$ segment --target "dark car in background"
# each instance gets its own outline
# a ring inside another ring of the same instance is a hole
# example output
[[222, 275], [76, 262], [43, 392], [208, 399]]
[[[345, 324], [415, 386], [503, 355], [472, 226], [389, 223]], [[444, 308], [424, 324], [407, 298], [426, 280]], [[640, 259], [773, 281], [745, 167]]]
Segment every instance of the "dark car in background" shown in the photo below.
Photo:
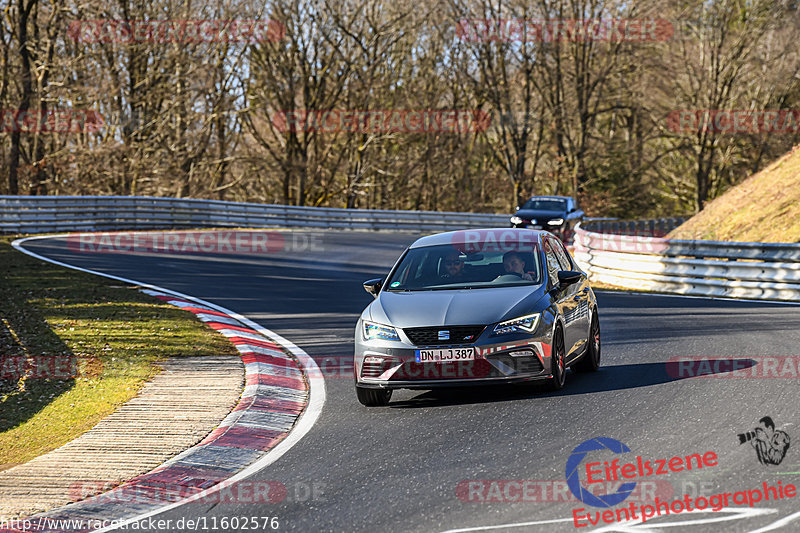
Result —
[[584, 212], [580, 210], [575, 199], [571, 197], [561, 196], [534, 196], [524, 203], [510, 219], [511, 227], [518, 228], [543, 229], [557, 235], [564, 243], [572, 239], [575, 227], [583, 218]]

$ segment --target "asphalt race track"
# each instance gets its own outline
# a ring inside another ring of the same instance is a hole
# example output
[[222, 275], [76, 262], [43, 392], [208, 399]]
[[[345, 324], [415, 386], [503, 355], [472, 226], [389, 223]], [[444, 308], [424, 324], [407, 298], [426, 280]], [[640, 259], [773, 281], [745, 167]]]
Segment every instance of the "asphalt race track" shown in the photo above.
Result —
[[[323, 412], [313, 429], [283, 457], [250, 479], [283, 482], [288, 493], [281, 503], [192, 503], [161, 514], [155, 519], [205, 518], [207, 531], [224, 517], [279, 517], [279, 531], [574, 531], [573, 510], [606, 511], [571, 499], [564, 487], [566, 461], [575, 446], [594, 437], [611, 437], [629, 446], [630, 454], [596, 454], [597, 461], [618, 458], [625, 462], [662, 459], [712, 451], [718, 455], [718, 464], [639, 479], [641, 486], [620, 508], [654, 495], [669, 500], [762, 488], [762, 484], [800, 484], [800, 425], [797, 360], [800, 356], [800, 306], [604, 292], [598, 292], [603, 343], [601, 371], [593, 375], [568, 373], [566, 388], [556, 395], [533, 387], [461, 389], [442, 392], [398, 391], [387, 408], [364, 408], [356, 401], [352, 378], [352, 337], [356, 318], [371, 298], [360, 285], [364, 280], [383, 275], [414, 236], [390, 233], [316, 232], [314, 250], [301, 249], [311, 233], [286, 233], [286, 241], [298, 239], [293, 251], [262, 254], [135, 254], [83, 253], [68, 249], [63, 239], [31, 241], [24, 248], [59, 261], [176, 290], [234, 310], [294, 342], [313, 357], [326, 374], [327, 397]], [[624, 531], [644, 531], [673, 522], [673, 531], [735, 531], [800, 530], [800, 497], [745, 505], [729, 503], [735, 510], [673, 514]], [[740, 444], [737, 434], [753, 430], [766, 415], [794, 440], [780, 465], [762, 465], [750, 443]], [[725, 359], [708, 377], [687, 377], [685, 368], [665, 363], [681, 355]]]

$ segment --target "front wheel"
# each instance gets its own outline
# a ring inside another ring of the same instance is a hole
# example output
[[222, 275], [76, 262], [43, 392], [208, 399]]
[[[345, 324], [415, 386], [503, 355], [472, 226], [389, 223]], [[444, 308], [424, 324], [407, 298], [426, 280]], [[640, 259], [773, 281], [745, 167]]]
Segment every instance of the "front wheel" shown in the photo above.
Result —
[[549, 389], [555, 391], [562, 389], [564, 386], [566, 377], [565, 350], [563, 335], [559, 328], [556, 332], [551, 354], [551, 366], [552, 378], [549, 384]]
[[362, 405], [369, 407], [384, 406], [388, 405], [392, 395], [392, 389], [369, 389], [356, 386], [356, 392], [358, 400]]
[[588, 343], [586, 352], [581, 359], [574, 367], [577, 372], [594, 372], [598, 370], [600, 362], [601, 348], [599, 321], [596, 311], [592, 314], [592, 318], [587, 343]]

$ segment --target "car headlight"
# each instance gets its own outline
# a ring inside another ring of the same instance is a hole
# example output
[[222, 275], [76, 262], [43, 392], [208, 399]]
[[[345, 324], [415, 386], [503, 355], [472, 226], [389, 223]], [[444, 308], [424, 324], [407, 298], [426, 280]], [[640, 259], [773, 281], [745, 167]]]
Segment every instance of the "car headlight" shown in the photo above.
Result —
[[496, 325], [493, 331], [492, 335], [500, 335], [512, 333], [525, 332], [529, 333], [534, 331], [538, 324], [540, 313], [528, 315], [502, 322]]
[[376, 339], [385, 340], [392, 340], [399, 341], [400, 339], [394, 327], [364, 321], [364, 336], [365, 340], [372, 340]]
[[525, 222], [521, 217], [516, 216], [512, 216], [509, 221], [513, 224], [521, 224]]
[[557, 219], [552, 219], [548, 221], [548, 225], [559, 226], [563, 224], [564, 220], [563, 218], [555, 218]]

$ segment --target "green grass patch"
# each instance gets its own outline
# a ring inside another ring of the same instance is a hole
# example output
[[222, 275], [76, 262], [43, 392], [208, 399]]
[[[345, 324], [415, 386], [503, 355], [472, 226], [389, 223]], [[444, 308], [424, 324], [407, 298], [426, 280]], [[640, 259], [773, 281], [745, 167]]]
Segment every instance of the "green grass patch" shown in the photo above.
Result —
[[196, 319], [192, 313], [174, 307], [115, 281], [67, 269], [34, 259], [10, 247], [11, 237], [0, 237], [0, 470], [22, 463], [58, 447], [82, 434], [136, 394], [147, 380], [158, 372], [156, 362], [170, 357], [237, 354], [236, 349], [222, 336]]

